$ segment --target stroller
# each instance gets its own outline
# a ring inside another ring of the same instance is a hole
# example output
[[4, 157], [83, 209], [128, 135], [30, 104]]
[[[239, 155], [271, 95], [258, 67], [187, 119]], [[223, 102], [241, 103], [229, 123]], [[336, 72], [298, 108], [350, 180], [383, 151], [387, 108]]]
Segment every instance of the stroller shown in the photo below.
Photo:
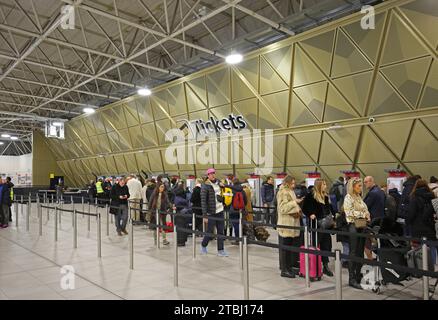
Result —
[[[410, 279], [410, 275], [408, 273], [385, 267], [365, 265], [362, 269], [363, 278], [362, 279], [361, 284], [364, 289], [369, 289], [378, 294], [382, 291], [382, 287], [390, 283], [403, 286], [403, 281]], [[409, 244], [404, 241], [400, 241], [384, 239], [376, 239], [372, 246], [372, 250], [377, 256], [377, 260], [389, 264], [407, 266], [406, 254], [410, 249]], [[387, 217], [374, 219], [366, 230], [367, 233], [376, 235], [401, 236], [403, 230], [400, 224]]]

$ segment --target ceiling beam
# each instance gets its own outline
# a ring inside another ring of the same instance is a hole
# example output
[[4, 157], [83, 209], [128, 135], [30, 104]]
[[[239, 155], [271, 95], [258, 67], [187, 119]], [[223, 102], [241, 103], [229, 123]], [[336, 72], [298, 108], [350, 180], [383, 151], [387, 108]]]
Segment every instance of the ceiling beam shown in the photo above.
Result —
[[[39, 109], [52, 112], [64, 113], [74, 115], [80, 115], [81, 113], [76, 112], [68, 110], [60, 109], [56, 109], [45, 107], [43, 107]], [[9, 105], [20, 107], [31, 108], [31, 109], [36, 107], [37, 106], [16, 103], [5, 101], [0, 101], [0, 104]]]
[[[32, 98], [44, 100], [49, 100], [52, 98], [47, 97], [34, 95], [26, 93], [0, 89], [0, 94], [7, 94]], [[88, 104], [84, 103], [77, 102], [73, 101], [69, 101], [57, 99], [56, 101], [60, 103], [73, 104], [73, 105], [84, 106], [89, 106]]]

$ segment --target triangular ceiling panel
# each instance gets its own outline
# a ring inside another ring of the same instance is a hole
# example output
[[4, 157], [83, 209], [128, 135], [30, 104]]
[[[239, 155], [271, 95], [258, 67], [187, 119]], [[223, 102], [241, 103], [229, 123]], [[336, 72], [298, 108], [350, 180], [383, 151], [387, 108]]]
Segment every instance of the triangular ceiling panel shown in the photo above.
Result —
[[179, 115], [187, 113], [185, 100], [184, 85], [182, 84], [177, 84], [173, 86], [172, 86], [167, 89], [168, 95], [167, 94], [168, 99], [169, 111], [171, 116]]
[[257, 115], [257, 106], [258, 100], [255, 98], [251, 99], [249, 99], [234, 103], [234, 107], [235, 109], [238, 113], [239, 114], [243, 115], [249, 125], [253, 128], [258, 128]]
[[345, 97], [351, 104], [355, 106], [358, 111], [363, 115], [363, 110], [366, 102], [367, 94], [372, 74], [372, 72], [366, 72], [355, 75], [336, 79], [335, 78], [334, 82], [338, 89], [342, 92]]
[[319, 121], [322, 122], [324, 103], [326, 95], [327, 86], [326, 82], [321, 82], [323, 83], [319, 83], [298, 88], [294, 89], [294, 91], [300, 99], [308, 108]]
[[346, 101], [332, 85], [330, 85], [328, 91], [327, 100], [324, 117], [324, 121], [333, 121], [347, 119], [351, 119], [357, 117], [358, 114], [356, 112]]
[[140, 118], [141, 123], [147, 123], [152, 122], [154, 121], [151, 106], [150, 98], [146, 97], [142, 97], [135, 100]]
[[330, 185], [337, 179], [342, 176], [343, 176], [343, 173], [341, 171], [347, 170], [351, 170], [351, 165], [349, 164], [347, 165], [338, 166], [336, 165], [321, 165], [321, 168], [328, 177], [329, 180], [327, 181]]
[[128, 104], [124, 104], [124, 110], [127, 123], [128, 127], [138, 125], [140, 122], [138, 115], [136, 106], [135, 106], [134, 102], [132, 102]]
[[135, 157], [140, 168], [140, 170], [143, 170], [147, 172], [147, 173], [151, 173], [149, 162], [147, 155], [147, 153], [143, 152], [141, 153], [135, 153]]
[[318, 158], [320, 144], [322, 132], [318, 131], [313, 132], [299, 133], [293, 134], [293, 135], [300, 145], [306, 150], [310, 157], [316, 161]]
[[169, 117], [169, 112], [168, 108], [166, 91], [160, 91], [150, 96], [150, 99], [155, 120], [166, 119], [170, 118]]
[[86, 117], [82, 119], [88, 136], [91, 136], [96, 135], [96, 130], [94, 126], [93, 122], [91, 118]]
[[364, 56], [359, 50], [341, 30], [338, 33], [335, 54], [333, 64], [332, 76], [339, 76], [370, 69], [373, 67], [367, 60]]
[[420, 108], [434, 107], [438, 106], [438, 61], [434, 59], [428, 78], [425, 89], [424, 95], [420, 104]]
[[[235, 70], [232, 70], [232, 89], [233, 99], [234, 101], [239, 100], [241, 100], [254, 97], [253, 93], [247, 85], [242, 80], [236, 72]], [[257, 89], [257, 86], [254, 88]]]
[[161, 159], [160, 152], [154, 151], [152, 152], [148, 152], [148, 156], [150, 165], [151, 167], [151, 171], [159, 173], [161, 173], [163, 172], [163, 168]]
[[208, 97], [210, 107], [218, 106], [230, 103], [229, 99], [230, 93], [230, 83], [229, 68], [225, 68], [223, 69], [207, 75], [207, 79]]
[[390, 63], [410, 59], [428, 54], [424, 48], [416, 39], [400, 20], [395, 16], [393, 14], [392, 22], [389, 28], [387, 38], [386, 45], [383, 52], [382, 64], [384, 65]]
[[291, 60], [291, 54], [292, 46], [287, 46], [282, 48], [281, 48], [263, 55], [280, 75], [289, 85], [290, 80]]
[[319, 164], [324, 165], [329, 165], [348, 164], [352, 162], [345, 154], [336, 144], [333, 140], [328, 134], [324, 132], [323, 135], [321, 147], [321, 152], [319, 160]]
[[436, 162], [418, 162], [406, 163], [406, 165], [411, 171], [414, 175], [417, 174], [427, 181], [429, 181], [430, 176], [432, 175], [437, 176], [438, 168], [438, 161], [434, 161]]
[[406, 111], [410, 110], [409, 106], [406, 104], [394, 90], [380, 74], [379, 74], [376, 81], [370, 105], [369, 111], [369, 115], [375, 115]]
[[150, 124], [145, 124], [141, 126], [143, 132], [143, 136], [145, 140], [144, 142], [145, 146], [155, 146], [158, 144], [157, 139], [157, 134], [155, 130], [155, 126], [154, 123], [148, 123]]
[[277, 74], [277, 70], [274, 70], [265, 59], [261, 58], [260, 63], [260, 94], [266, 94], [282, 90], [286, 90], [288, 87], [288, 83]]
[[287, 114], [287, 109], [288, 108], [284, 107], [288, 105], [289, 94], [289, 90], [285, 91], [273, 94], [264, 96], [263, 98], [265, 102], [269, 105], [270, 110], [275, 114], [276, 118], [280, 120], [283, 127], [287, 127], [287, 118], [285, 115], [285, 111]]
[[130, 173], [139, 173], [141, 168], [138, 168], [134, 154], [124, 154], [125, 161], [127, 165], [127, 171]]
[[[187, 97], [188, 108], [189, 112], [192, 112], [201, 110], [205, 110], [207, 107], [207, 97], [205, 92], [205, 88], [204, 77], [193, 80], [195, 82], [188, 82], [185, 84]], [[204, 85], [202, 88], [202, 83]]]
[[426, 38], [430, 45], [436, 45], [438, 41], [438, 10], [435, 1], [427, 0], [417, 0], [400, 7], [401, 10], [407, 17], [415, 26]]
[[293, 87], [300, 86], [312, 83], [319, 81], [325, 80], [325, 76], [313, 63], [306, 55], [300, 47], [296, 45], [295, 54], [294, 68], [293, 81]]
[[348, 25], [342, 28], [353, 40], [373, 63], [375, 63], [381, 35], [383, 27], [385, 13], [375, 15], [375, 29], [366, 29], [362, 28], [361, 24], [361, 20]]
[[324, 72], [328, 76], [330, 72], [330, 69], [332, 50], [334, 38], [334, 31], [330, 31], [305, 40], [300, 43], [304, 48], [311, 56], [315, 58], [315, 60], [319, 66]]
[[253, 88], [258, 88], [258, 78], [259, 62], [259, 58], [257, 57], [249, 60], [245, 60], [242, 62], [238, 64], [236, 68], [240, 71], [245, 78], [250, 84]]
[[401, 157], [409, 135], [409, 130], [411, 127], [413, 120], [407, 120], [401, 121], [379, 124], [377, 123], [372, 126], [378, 134], [387, 145], [389, 145], [394, 152], [399, 158]]
[[106, 174], [111, 173], [107, 166], [105, 159], [103, 157], [99, 157], [95, 159], [98, 165], [98, 174]]
[[438, 161], [438, 140], [433, 137], [423, 124], [419, 121], [416, 121], [411, 136], [406, 152], [404, 160], [409, 161]]
[[399, 64], [384, 68], [381, 69], [381, 71], [388, 79], [409, 102], [413, 106], [415, 106], [423, 84], [426, 72], [429, 67], [432, 58], [427, 57], [427, 58], [418, 59], [401, 64]]
[[290, 107], [290, 111], [289, 124], [292, 126], [298, 126], [319, 123], [319, 121], [315, 115], [310, 112], [307, 108], [304, 103], [302, 103], [295, 93], [294, 93], [292, 97], [292, 102]]
[[387, 162], [393, 162], [396, 160], [388, 149], [384, 145], [369, 128], [365, 126], [364, 128], [361, 148], [359, 153], [358, 162], [359, 163]]
[[165, 144], [166, 143], [165, 138], [165, 136], [168, 130], [172, 128], [170, 120], [159, 120], [161, 121], [156, 121], [155, 125], [156, 124], [158, 136], [158, 141], [159, 145]]
[[125, 160], [123, 155], [114, 155], [114, 157], [115, 163], [119, 173], [123, 173], [125, 174], [129, 172], [129, 171], [126, 165]]
[[131, 137], [132, 143], [132, 147], [136, 149], [139, 148], [141, 148], [145, 146], [144, 143], [146, 139], [143, 138], [143, 136], [142, 131], [140, 126], [137, 126], [129, 128], [129, 133]]
[[429, 130], [433, 132], [434, 135], [438, 137], [438, 116], [436, 117], [425, 117], [421, 119], [426, 126], [427, 126]]
[[264, 106], [266, 105], [262, 103], [259, 103], [259, 106], [258, 129], [274, 129], [282, 127], [284, 127], [284, 121], [280, 120], [285, 117], [283, 116], [278, 116], [278, 110], [273, 111], [272, 107], [268, 106]]
[[363, 172], [366, 176], [373, 176], [377, 185], [384, 183], [386, 184], [387, 180], [388, 174], [385, 170], [390, 169], [396, 169], [397, 167], [397, 163], [393, 162], [388, 162], [390, 163], [368, 164], [360, 164], [357, 166], [359, 170]]

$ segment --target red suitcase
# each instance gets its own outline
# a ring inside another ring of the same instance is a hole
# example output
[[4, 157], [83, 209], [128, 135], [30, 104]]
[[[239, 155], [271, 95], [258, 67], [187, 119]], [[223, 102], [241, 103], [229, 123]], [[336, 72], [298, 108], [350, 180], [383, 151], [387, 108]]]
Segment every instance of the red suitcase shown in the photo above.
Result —
[[[309, 276], [311, 281], [317, 281], [321, 280], [322, 276], [322, 255], [308, 254], [309, 260]], [[305, 253], [300, 252], [300, 276], [305, 277], [306, 273], [305, 268]], [[307, 249], [320, 251], [317, 243], [318, 239], [317, 238], [317, 232], [315, 238], [315, 246], [312, 246], [312, 232], [310, 232], [310, 242], [311, 246]], [[318, 220], [314, 219], [315, 223], [315, 228], [317, 228], [317, 221]], [[310, 220], [311, 224], [312, 226], [312, 220]], [[301, 248], [305, 248], [303, 245]]]

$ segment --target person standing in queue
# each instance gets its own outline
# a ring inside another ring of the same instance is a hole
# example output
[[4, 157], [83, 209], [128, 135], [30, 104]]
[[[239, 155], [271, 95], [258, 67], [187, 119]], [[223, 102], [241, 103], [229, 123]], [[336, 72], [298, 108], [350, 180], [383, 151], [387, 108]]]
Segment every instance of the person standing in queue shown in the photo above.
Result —
[[[223, 198], [221, 195], [221, 185], [218, 179], [216, 179], [216, 173], [215, 169], [211, 168], [207, 170], [207, 179], [201, 188], [201, 200], [202, 214], [211, 216], [218, 219], [203, 219], [207, 224], [207, 233], [213, 234], [215, 226], [217, 230], [217, 248], [218, 252], [217, 255], [221, 257], [228, 257], [228, 253], [224, 249], [224, 239], [219, 236], [224, 235], [224, 209]], [[201, 246], [201, 254], [207, 254], [207, 249], [208, 243], [214, 238], [207, 234], [203, 239]]]
[[[309, 221], [320, 221], [330, 215], [334, 218], [335, 213], [330, 203], [327, 191], [327, 182], [323, 179], [319, 178], [315, 180], [314, 188], [311, 193], [304, 198], [303, 209], [304, 214], [308, 217]], [[331, 251], [332, 247], [331, 235], [327, 233], [321, 233], [317, 235], [313, 234], [312, 240], [318, 238], [319, 242], [310, 245], [315, 246], [320, 245], [320, 249], [324, 251]], [[333, 274], [329, 267], [328, 268], [329, 258], [326, 256], [322, 256], [323, 268], [323, 273], [332, 278]], [[308, 227], [312, 228], [312, 224], [310, 222]]]
[[10, 198], [11, 200], [9, 206], [9, 222], [12, 222], [12, 214], [11, 207], [14, 200], [14, 190], [13, 192], [14, 183], [12, 183], [11, 178], [12, 177], [7, 177], [6, 179], [6, 183], [8, 186], [10, 190]]
[[96, 190], [97, 202], [100, 206], [101, 202], [101, 199], [103, 199], [105, 194], [104, 191], [103, 187], [103, 183], [102, 178], [99, 178], [97, 182], [96, 183]]
[[[167, 212], [173, 207], [173, 209], [177, 209], [171, 203], [169, 199], [168, 192], [167, 192], [165, 184], [161, 182], [162, 183], [158, 183], [156, 188], [151, 196], [149, 204], [150, 204], [149, 208], [151, 212], [151, 224], [158, 224], [165, 225], [166, 223]], [[171, 243], [167, 239], [166, 232], [161, 232], [163, 239], [163, 245], [168, 245]], [[159, 211], [159, 217], [160, 221], [158, 223], [156, 220], [156, 212], [157, 208]], [[154, 231], [154, 239], [156, 239], [156, 234]]]
[[275, 212], [273, 203], [274, 201], [275, 188], [274, 187], [274, 180], [272, 176], [267, 176], [266, 181], [262, 184], [261, 191], [261, 197], [263, 205], [266, 209], [265, 214], [266, 214], [265, 219], [268, 224], [274, 224], [276, 219], [274, 219], [275, 217]]
[[203, 180], [199, 178], [197, 180], [196, 178], [195, 186], [192, 193], [191, 200], [193, 211], [195, 215], [195, 227], [197, 231], [203, 231], [202, 224], [203, 224], [203, 220], [200, 216], [202, 215], [201, 200], [201, 186], [203, 182]]
[[128, 187], [126, 185], [126, 181], [123, 176], [116, 185], [112, 188], [111, 195], [111, 201], [112, 199], [111, 206], [118, 207], [116, 211], [115, 218], [115, 223], [117, 232], [119, 236], [124, 235], [121, 233], [128, 234], [126, 227], [128, 219], [128, 199], [130, 195]]
[[[350, 243], [349, 247], [350, 251], [349, 256], [352, 257], [364, 258], [365, 237], [354, 236], [354, 235], [363, 233], [367, 223], [370, 222], [370, 214], [366, 205], [362, 198], [362, 180], [359, 178], [351, 178], [348, 183], [347, 188], [347, 194], [344, 200], [344, 209], [346, 218], [348, 225], [348, 230], [352, 235], [350, 235]], [[353, 287], [357, 289], [362, 289], [360, 284], [362, 276], [361, 271], [362, 263], [349, 260], [349, 286]]]
[[[304, 200], [297, 198], [294, 191], [296, 179], [289, 175], [285, 177], [276, 197], [277, 201], [278, 219], [277, 224], [283, 226], [300, 227], [300, 221], [303, 214], [299, 204]], [[293, 252], [279, 248], [281, 277], [295, 278], [299, 271], [299, 255], [297, 252]], [[300, 229], [288, 229], [279, 227], [277, 228], [281, 241], [280, 243], [286, 246], [291, 246], [299, 248], [301, 244], [300, 233]]]

